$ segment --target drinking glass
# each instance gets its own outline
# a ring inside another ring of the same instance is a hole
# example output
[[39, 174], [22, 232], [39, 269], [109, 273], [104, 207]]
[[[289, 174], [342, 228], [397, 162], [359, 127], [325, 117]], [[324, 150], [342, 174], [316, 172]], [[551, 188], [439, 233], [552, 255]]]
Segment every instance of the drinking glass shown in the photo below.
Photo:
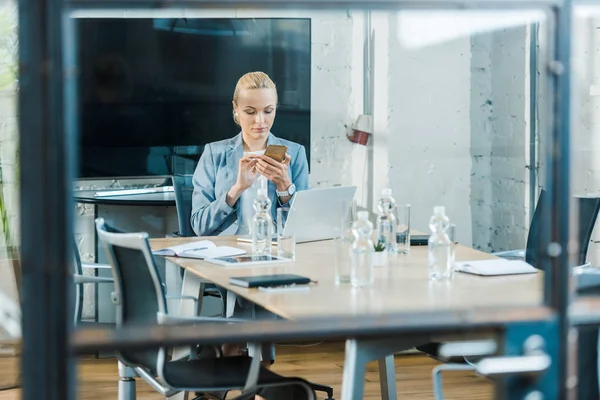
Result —
[[335, 240], [335, 281], [337, 284], [344, 283], [349, 283], [351, 279], [351, 248], [354, 238], [352, 230], [352, 225], [356, 219], [356, 204], [355, 200], [341, 200], [339, 208], [339, 222], [340, 220], [339, 232]]
[[448, 231], [448, 235], [451, 242], [451, 270], [454, 271], [455, 267], [456, 258], [455, 253], [456, 255], [456, 242], [457, 244], [456, 235], [456, 224], [451, 223], [449, 226]]
[[281, 207], [277, 209], [277, 224], [276, 228], [277, 234], [277, 251], [279, 257], [294, 259], [295, 257], [295, 253], [296, 241], [295, 232], [286, 229], [288, 217], [290, 212], [290, 207]]
[[400, 254], [408, 254], [410, 251], [410, 211], [411, 207], [410, 204], [397, 204], [396, 207], [396, 245], [396, 252]]

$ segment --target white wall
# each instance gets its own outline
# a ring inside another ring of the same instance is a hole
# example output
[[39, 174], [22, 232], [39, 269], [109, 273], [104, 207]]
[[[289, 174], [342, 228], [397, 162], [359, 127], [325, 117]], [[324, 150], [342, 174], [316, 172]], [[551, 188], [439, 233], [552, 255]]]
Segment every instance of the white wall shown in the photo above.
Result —
[[[572, 43], [573, 49], [572, 68], [573, 74], [572, 81], [573, 97], [574, 101], [572, 109], [572, 145], [571, 162], [572, 191], [576, 194], [600, 195], [600, 69], [600, 32], [597, 27], [600, 23], [600, 8], [594, 15], [581, 16], [576, 12], [573, 27], [574, 31]], [[600, 265], [600, 230], [597, 223], [588, 252], [588, 260], [595, 265]]]
[[434, 205], [444, 205], [452, 222], [457, 225], [457, 236], [460, 241], [486, 251], [523, 248], [529, 224], [528, 203], [529, 72], [526, 60], [528, 49], [527, 28], [514, 28], [457, 39], [416, 49], [403, 46], [397, 39], [398, 21], [393, 14], [376, 23], [375, 46], [385, 47], [386, 60], [375, 59], [376, 79], [381, 80], [375, 90], [375, 154], [374, 205], [382, 187], [391, 187], [398, 202], [411, 204], [412, 227], [428, 233], [428, 221]]

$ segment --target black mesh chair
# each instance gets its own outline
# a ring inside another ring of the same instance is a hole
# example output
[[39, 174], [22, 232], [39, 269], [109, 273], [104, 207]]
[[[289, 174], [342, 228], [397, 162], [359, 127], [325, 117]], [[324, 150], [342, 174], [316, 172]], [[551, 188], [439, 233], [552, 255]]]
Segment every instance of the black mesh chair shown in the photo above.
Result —
[[196, 236], [191, 225], [192, 197], [194, 188], [193, 185], [193, 175], [174, 175], [172, 178], [174, 190], [178, 219], [179, 230], [175, 234], [176, 236], [183, 237], [191, 237]]
[[[181, 392], [195, 392], [208, 393], [232, 390], [242, 390], [242, 394], [237, 399], [252, 399], [257, 393], [267, 399], [315, 400], [315, 393], [304, 379], [283, 377], [263, 367], [259, 358], [251, 358], [244, 356], [213, 358], [168, 360], [168, 348], [161, 347], [144, 350], [126, 351], [117, 351], [117, 357], [122, 364], [131, 368], [152, 387], [163, 395], [169, 397]], [[114, 300], [117, 308], [116, 320], [117, 328], [127, 325], [178, 323], [244, 323], [240, 320], [212, 317], [179, 318], [168, 315], [164, 288], [154, 261], [146, 233], [122, 233], [107, 225], [102, 218], [98, 218], [95, 223], [99, 239], [105, 250], [112, 269], [115, 286]], [[119, 400], [135, 400], [135, 380], [131, 379], [127, 383], [120, 382]], [[121, 390], [123, 385], [128, 385], [127, 390]]]
[[[544, 217], [547, 211], [549, 199], [547, 191], [542, 189], [539, 196], [530, 227], [527, 239], [526, 249], [514, 250], [492, 253], [497, 256], [507, 258], [520, 258], [537, 268], [539, 268], [540, 257], [538, 256], [541, 252], [540, 245], [541, 243], [540, 236], [548, 231], [549, 221], [546, 221]], [[581, 266], [586, 264], [587, 254], [594, 226], [595, 226], [600, 208], [600, 197], [593, 196], [573, 196], [578, 208], [578, 238], [579, 250], [577, 260], [577, 265]]]

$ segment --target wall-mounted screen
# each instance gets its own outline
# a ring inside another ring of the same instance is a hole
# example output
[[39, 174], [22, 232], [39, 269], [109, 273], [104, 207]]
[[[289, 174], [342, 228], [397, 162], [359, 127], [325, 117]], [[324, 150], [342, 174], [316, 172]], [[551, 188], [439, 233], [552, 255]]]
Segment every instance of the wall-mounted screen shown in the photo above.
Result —
[[170, 175], [176, 173], [192, 173], [206, 143], [235, 136], [240, 130], [232, 118], [232, 96], [238, 78], [248, 71], [264, 71], [274, 80], [278, 88], [279, 104], [272, 132], [277, 136], [303, 144], [310, 161], [311, 37], [311, 19], [268, 18], [256, 19], [219, 18], [215, 19], [171, 18], [164, 19], [142, 18], [80, 18], [78, 22], [77, 46], [80, 77], [78, 82], [80, 125], [78, 177], [83, 178]]

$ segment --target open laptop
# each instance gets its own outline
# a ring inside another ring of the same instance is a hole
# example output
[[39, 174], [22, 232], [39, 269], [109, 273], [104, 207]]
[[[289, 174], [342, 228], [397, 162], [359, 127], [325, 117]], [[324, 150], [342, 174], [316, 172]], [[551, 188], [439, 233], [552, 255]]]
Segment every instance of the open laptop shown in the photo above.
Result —
[[[300, 243], [332, 239], [338, 236], [341, 222], [341, 208], [342, 200], [351, 201], [358, 187], [354, 186], [338, 186], [340, 187], [320, 188], [301, 191], [296, 192], [291, 207], [284, 233], [288, 231], [294, 232], [296, 236], [296, 242]], [[251, 241], [250, 235], [237, 238], [241, 242], [247, 242]]]

